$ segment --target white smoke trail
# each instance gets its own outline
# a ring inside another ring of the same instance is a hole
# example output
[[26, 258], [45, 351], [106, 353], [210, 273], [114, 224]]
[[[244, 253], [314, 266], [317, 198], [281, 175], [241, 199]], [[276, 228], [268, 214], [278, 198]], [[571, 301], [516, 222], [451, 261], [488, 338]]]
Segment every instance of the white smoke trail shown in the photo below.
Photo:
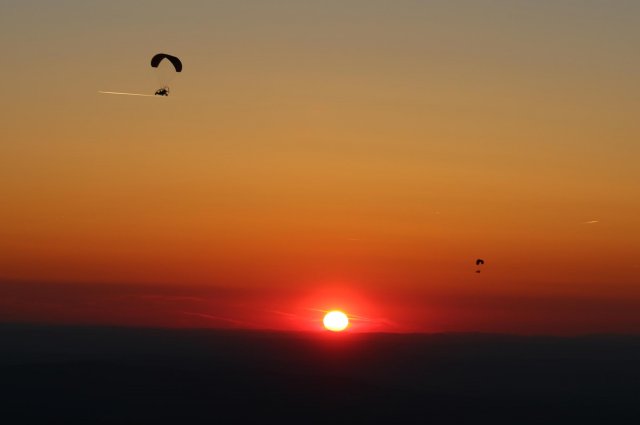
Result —
[[151, 97], [155, 97], [155, 95], [144, 94], [134, 93], [117, 92], [107, 91], [98, 91], [98, 93], [105, 94], [123, 95], [136, 96]]

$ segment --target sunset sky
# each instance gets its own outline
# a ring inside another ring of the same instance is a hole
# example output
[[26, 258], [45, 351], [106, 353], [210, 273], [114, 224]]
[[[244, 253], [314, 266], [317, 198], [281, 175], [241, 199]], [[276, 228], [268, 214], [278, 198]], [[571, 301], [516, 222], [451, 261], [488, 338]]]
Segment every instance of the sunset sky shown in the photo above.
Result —
[[[0, 321], [192, 327], [271, 328], [285, 330], [320, 330], [322, 311], [339, 307], [351, 316], [353, 331], [420, 332], [465, 331], [539, 333], [640, 332], [640, 3], [635, 1], [379, 1], [119, 1], [8, 1], [0, 6], [1, 95], [0, 158]], [[181, 57], [185, 69], [172, 83], [169, 98], [104, 95], [98, 90], [153, 94], [159, 86], [148, 60], [160, 51]], [[476, 257], [486, 261], [476, 274]]]

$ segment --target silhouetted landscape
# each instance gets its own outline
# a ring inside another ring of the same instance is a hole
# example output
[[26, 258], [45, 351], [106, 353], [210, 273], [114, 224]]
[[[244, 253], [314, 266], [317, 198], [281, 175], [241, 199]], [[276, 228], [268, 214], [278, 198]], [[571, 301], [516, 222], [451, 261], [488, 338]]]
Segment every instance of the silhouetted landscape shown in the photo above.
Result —
[[182, 330], [76, 326], [51, 326], [4, 324], [0, 326], [0, 350], [3, 417], [9, 424], [30, 423], [140, 423], [153, 424], [228, 423], [521, 423], [635, 423], [640, 412], [640, 336], [598, 335], [574, 337], [519, 336], [480, 334], [367, 334], [293, 333], [252, 331]]

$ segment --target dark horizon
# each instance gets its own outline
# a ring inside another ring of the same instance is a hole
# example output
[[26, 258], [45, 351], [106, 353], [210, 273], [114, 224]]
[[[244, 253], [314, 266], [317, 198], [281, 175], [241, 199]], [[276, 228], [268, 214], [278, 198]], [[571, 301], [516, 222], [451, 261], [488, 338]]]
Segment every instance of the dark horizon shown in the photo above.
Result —
[[326, 330], [298, 330], [271, 328], [246, 328], [212, 327], [179, 327], [148, 325], [134, 325], [120, 324], [61, 322], [52, 323], [32, 321], [19, 321], [15, 322], [7, 321], [0, 321], [0, 327], [33, 328], [44, 328], [77, 329], [88, 328], [95, 329], [169, 331], [199, 332], [252, 334], [256, 333], [292, 335], [304, 335], [313, 338], [317, 338], [321, 335], [325, 335], [329, 338], [356, 339], [360, 336], [393, 335], [414, 336], [488, 336], [521, 338], [537, 338], [535, 337], [562, 339], [575, 339], [595, 337], [640, 337], [640, 332], [591, 332], [567, 334], [547, 333], [535, 333], [468, 331], [400, 331], [391, 332], [379, 331], [354, 332], [350, 331], [334, 332]]
[[22, 420], [11, 423], [40, 423], [52, 418], [67, 423], [320, 423], [629, 423], [640, 411], [640, 335], [609, 335], [576, 337], [468, 334], [327, 334], [322, 337], [315, 333], [243, 330], [179, 329], [154, 329], [82, 326], [50, 326], [0, 324], [0, 368], [5, 416]]

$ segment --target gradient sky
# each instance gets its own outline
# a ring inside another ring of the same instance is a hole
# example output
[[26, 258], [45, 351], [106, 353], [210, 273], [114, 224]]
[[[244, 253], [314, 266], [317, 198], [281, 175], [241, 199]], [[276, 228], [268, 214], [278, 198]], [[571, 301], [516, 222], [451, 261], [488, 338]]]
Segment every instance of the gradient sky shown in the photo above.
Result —
[[[633, 1], [187, 1], [8, 1], [0, 5], [0, 50], [2, 54], [2, 94], [0, 102], [0, 320], [174, 326], [219, 326], [314, 329], [322, 310], [341, 307], [354, 318], [354, 329], [400, 331], [582, 332], [640, 332], [640, 83], [640, 3]], [[173, 81], [169, 98], [102, 95], [98, 90], [152, 93], [159, 87], [148, 61], [158, 51], [182, 58], [185, 72]], [[478, 256], [486, 261], [481, 274], [474, 273]]]

